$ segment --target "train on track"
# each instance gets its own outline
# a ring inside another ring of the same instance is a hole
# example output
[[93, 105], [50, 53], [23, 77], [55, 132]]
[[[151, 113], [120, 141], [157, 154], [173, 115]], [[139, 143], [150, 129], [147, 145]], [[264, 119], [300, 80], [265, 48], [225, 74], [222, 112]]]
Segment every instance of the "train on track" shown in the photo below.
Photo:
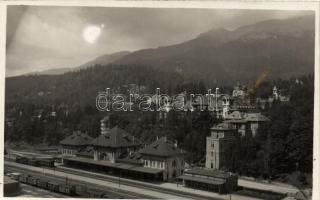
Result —
[[56, 165], [53, 164], [55, 163], [54, 159], [46, 158], [47, 159], [40, 158], [42, 159], [38, 158], [34, 158], [20, 157], [16, 157], [15, 162], [23, 164], [35, 166], [39, 167], [39, 166], [52, 168]]
[[67, 181], [65, 182], [59, 181], [55, 181], [47, 177], [43, 176], [15, 173], [8, 173], [11, 178], [25, 184], [40, 188], [54, 192], [64, 194], [70, 196], [75, 196], [87, 198], [103, 198], [120, 199], [129, 198], [125, 195], [117, 194], [113, 194], [111, 191], [107, 192], [100, 189], [94, 188], [90, 188], [75, 184], [68, 183]]
[[71, 196], [75, 196], [76, 194], [76, 190], [74, 185], [66, 184], [62, 184], [54, 181], [48, 180], [45, 178], [41, 178], [29, 175], [30, 174], [23, 174], [19, 175], [16, 175], [11, 177], [18, 181], [22, 183], [30, 185], [44, 189], [54, 192], [65, 194]]

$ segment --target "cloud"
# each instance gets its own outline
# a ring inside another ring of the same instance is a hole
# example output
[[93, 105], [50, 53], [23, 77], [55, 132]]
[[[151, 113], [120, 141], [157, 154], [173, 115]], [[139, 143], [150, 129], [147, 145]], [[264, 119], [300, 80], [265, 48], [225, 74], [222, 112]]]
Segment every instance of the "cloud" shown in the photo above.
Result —
[[[7, 60], [6, 67], [7, 75], [14, 75], [55, 68], [75, 67], [103, 54], [126, 50], [131, 51], [147, 48], [151, 48], [179, 43], [192, 39], [201, 33], [211, 29], [220, 27], [232, 29], [245, 25], [255, 23], [263, 20], [275, 18], [280, 19], [305, 14], [305, 12], [291, 11], [226, 10], [208, 9], [185, 9], [151, 8], [114, 8], [39, 6], [9, 6], [8, 12], [7, 35]], [[83, 30], [89, 26], [100, 26], [104, 24], [101, 33], [95, 44], [90, 44], [83, 39], [82, 34]]]

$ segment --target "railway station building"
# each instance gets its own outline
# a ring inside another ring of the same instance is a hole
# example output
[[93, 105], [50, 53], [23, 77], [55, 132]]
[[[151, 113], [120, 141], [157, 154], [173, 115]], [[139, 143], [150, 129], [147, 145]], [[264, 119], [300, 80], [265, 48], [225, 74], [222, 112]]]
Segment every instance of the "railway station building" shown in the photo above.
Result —
[[123, 155], [129, 154], [130, 152], [134, 152], [141, 148], [142, 143], [137, 139], [129, 133], [122, 129], [117, 126], [115, 126], [115, 127], [109, 130], [103, 130], [100, 135], [91, 142], [90, 145], [93, 146], [94, 154], [94, 160], [98, 161], [99, 160], [108, 161], [112, 163], [115, 163], [117, 159]]
[[93, 138], [92, 138], [86, 133], [85, 133], [78, 131], [74, 131], [73, 134], [67, 137], [61, 141], [60, 142], [62, 155], [65, 156], [76, 156], [76, 153], [82, 149], [87, 147], [91, 142]]
[[171, 180], [179, 176], [183, 173], [185, 161], [184, 160], [185, 151], [178, 148], [176, 143], [169, 140], [165, 137], [159, 139], [139, 150], [135, 151], [128, 151], [127, 154], [123, 154], [113, 160], [107, 159], [95, 159], [87, 157], [82, 154], [77, 154], [80, 156], [70, 157], [64, 157], [64, 165], [66, 166], [85, 169], [89, 169], [95, 172], [99, 172], [118, 176], [143, 180], [162, 181], [166, 181]]
[[163, 170], [163, 181], [168, 181], [166, 180], [174, 179], [182, 174], [185, 166], [185, 162], [184, 157], [186, 152], [177, 146], [177, 142], [173, 142], [169, 140], [165, 137], [161, 137], [163, 138], [158, 139], [151, 144], [139, 151], [143, 164], [144, 168], [158, 169]]
[[185, 163], [184, 159], [185, 151], [177, 147], [177, 143], [169, 140], [165, 137], [158, 139], [149, 145], [145, 145], [144, 148], [140, 141], [129, 133], [117, 126], [111, 129], [107, 128], [103, 124], [101, 134], [96, 138], [91, 140], [91, 142], [77, 151], [76, 153], [71, 155], [67, 154], [63, 154], [63, 164], [66, 166], [85, 169], [89, 169], [95, 172], [101, 172], [118, 176], [145, 180], [145, 179], [157, 181], [165, 181], [173, 179], [179, 176], [183, 173]]

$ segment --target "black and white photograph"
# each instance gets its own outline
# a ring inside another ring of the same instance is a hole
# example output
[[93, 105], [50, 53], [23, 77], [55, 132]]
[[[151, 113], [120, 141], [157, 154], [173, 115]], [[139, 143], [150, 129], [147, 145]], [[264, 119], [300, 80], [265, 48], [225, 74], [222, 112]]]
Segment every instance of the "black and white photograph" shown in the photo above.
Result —
[[319, 74], [316, 45], [319, 17], [316, 9], [289, 9], [285, 7], [245, 8], [205, 7], [184, 7], [182, 1], [180, 6], [118, 6], [84, 5], [14, 4], [6, 5], [5, 30], [4, 78], [3, 105], [3, 196], [23, 198], [158, 199], [242, 200], [308, 200], [315, 199], [314, 179], [320, 179], [314, 175], [314, 135], [319, 134], [313, 127], [319, 121], [315, 116], [316, 97]]

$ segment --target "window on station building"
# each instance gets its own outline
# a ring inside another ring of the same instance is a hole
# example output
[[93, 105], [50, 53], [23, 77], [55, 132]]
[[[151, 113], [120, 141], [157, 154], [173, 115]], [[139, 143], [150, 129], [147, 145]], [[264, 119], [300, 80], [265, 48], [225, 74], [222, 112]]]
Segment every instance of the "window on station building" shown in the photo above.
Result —
[[176, 167], [176, 163], [175, 159], [172, 163], [172, 166], [175, 167]]

